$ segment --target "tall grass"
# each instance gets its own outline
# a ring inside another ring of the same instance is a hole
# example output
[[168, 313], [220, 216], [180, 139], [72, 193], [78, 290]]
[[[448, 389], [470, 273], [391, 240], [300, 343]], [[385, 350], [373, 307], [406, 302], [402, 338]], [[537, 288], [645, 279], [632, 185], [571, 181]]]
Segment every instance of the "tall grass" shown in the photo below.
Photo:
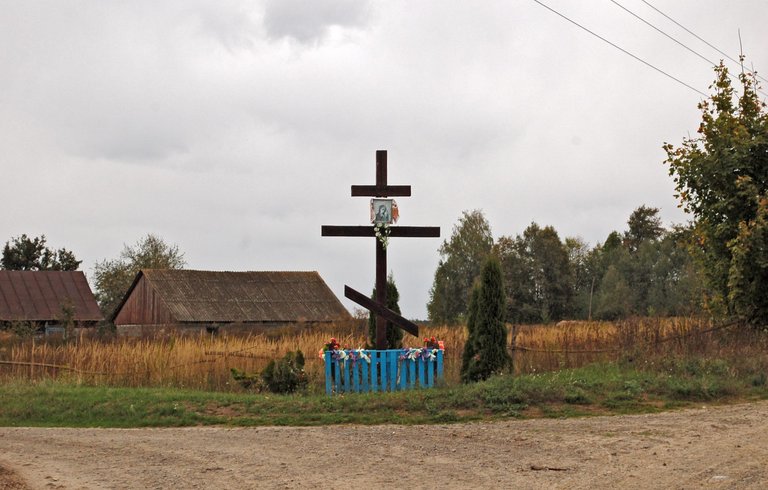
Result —
[[[367, 341], [363, 329], [342, 325], [314, 329], [297, 328], [251, 336], [217, 336], [203, 335], [149, 339], [112, 339], [82, 338], [78, 342], [62, 343], [0, 338], [0, 380], [59, 378], [79, 384], [97, 386], [146, 387], [178, 387], [222, 391], [236, 391], [242, 389], [231, 380], [230, 368], [252, 373], [260, 372], [270, 360], [279, 358], [289, 351], [301, 350], [307, 358], [306, 368], [311, 391], [321, 391], [323, 384], [323, 363], [316, 354], [332, 335], [349, 348], [363, 347]], [[515, 373], [539, 372], [578, 367], [597, 362], [620, 361], [642, 366], [661, 366], [672, 359], [728, 357], [746, 363], [768, 366], [768, 343], [765, 336], [751, 329], [737, 328], [719, 328], [708, 320], [689, 318], [644, 318], [613, 322], [564, 322], [554, 325], [511, 326], [508, 340]], [[458, 384], [461, 355], [466, 338], [466, 329], [462, 327], [434, 326], [421, 328], [422, 336], [433, 336], [445, 342], [445, 375], [447, 384]], [[404, 342], [413, 346], [421, 346], [421, 340], [407, 335]]]

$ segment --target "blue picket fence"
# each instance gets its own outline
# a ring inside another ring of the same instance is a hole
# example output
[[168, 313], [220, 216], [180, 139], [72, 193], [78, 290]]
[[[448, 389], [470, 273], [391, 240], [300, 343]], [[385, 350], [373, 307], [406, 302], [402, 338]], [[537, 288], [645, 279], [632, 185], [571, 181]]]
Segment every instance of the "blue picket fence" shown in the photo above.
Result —
[[408, 350], [400, 349], [392, 350], [366, 350], [362, 351], [369, 361], [358, 355], [358, 351], [344, 351], [349, 357], [345, 360], [340, 360], [330, 351], [325, 351], [325, 372], [326, 392], [329, 396], [334, 393], [369, 392], [405, 390], [420, 387], [433, 387], [436, 381], [443, 378], [443, 350], [437, 350], [432, 359], [426, 359], [420, 356], [416, 359], [404, 358]]

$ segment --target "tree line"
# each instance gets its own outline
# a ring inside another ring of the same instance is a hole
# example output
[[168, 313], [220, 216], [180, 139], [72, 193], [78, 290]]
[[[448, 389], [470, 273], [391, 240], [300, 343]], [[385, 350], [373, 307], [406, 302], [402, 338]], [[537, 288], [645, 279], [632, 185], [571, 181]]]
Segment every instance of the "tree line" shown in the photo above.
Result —
[[436, 271], [427, 309], [431, 322], [448, 324], [467, 323], [469, 311], [469, 302], [474, 282], [487, 258], [493, 255], [500, 264], [505, 287], [507, 321], [518, 323], [544, 323], [566, 319], [614, 319], [631, 315], [679, 315], [699, 312], [700, 273], [685, 245], [691, 230], [681, 227], [663, 228], [657, 209], [643, 205], [631, 213], [626, 231], [610, 233], [605, 241], [590, 248], [582, 239], [570, 237], [562, 239], [554, 228], [531, 223], [522, 233], [515, 236], [504, 235], [494, 242], [489, 223], [481, 211], [465, 211], [454, 228], [451, 236], [440, 248], [441, 259]]
[[768, 326], [768, 115], [765, 104], [758, 96], [759, 85], [755, 74], [743, 70], [736, 78], [740, 86], [734, 89], [728, 69], [720, 62], [712, 88], [713, 94], [699, 104], [702, 117], [697, 136], [685, 138], [679, 147], [665, 142], [666, 164], [682, 208], [693, 218], [688, 226], [662, 227], [657, 208], [640, 205], [628, 218], [626, 231], [610, 233], [604, 241], [591, 248], [579, 238], [560, 238], [555, 228], [532, 223], [521, 234], [493, 240], [489, 223], [480, 211], [464, 211], [451, 236], [442, 245], [428, 305], [430, 321], [447, 324], [466, 323], [471, 310], [467, 302], [486, 256], [498, 258], [505, 279], [506, 321], [541, 323], [567, 318], [586, 319], [613, 319], [631, 315], [678, 315], [705, 312], [713, 315], [728, 316], [754, 326]]

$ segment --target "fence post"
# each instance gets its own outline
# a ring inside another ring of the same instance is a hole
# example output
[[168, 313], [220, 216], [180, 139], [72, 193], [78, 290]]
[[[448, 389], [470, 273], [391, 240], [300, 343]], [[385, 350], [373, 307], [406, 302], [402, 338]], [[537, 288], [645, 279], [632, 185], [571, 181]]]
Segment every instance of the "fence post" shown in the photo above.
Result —
[[398, 351], [387, 350], [385, 351], [388, 358], [388, 362], [390, 371], [390, 387], [392, 392], [397, 391], [398, 359]]
[[380, 374], [379, 351], [375, 350], [370, 351], [371, 361], [371, 391], [376, 393]]
[[511, 373], [514, 374], [515, 372], [515, 363], [516, 347], [516, 343], [517, 329], [516, 324], [512, 324], [511, 337], [510, 369]]
[[[362, 363], [361, 367], [362, 387], [362, 392], [369, 392], [369, 382], [368, 378], [369, 374], [369, 369], [368, 362], [361, 359], [360, 363]], [[370, 351], [368, 354], [370, 360]]]

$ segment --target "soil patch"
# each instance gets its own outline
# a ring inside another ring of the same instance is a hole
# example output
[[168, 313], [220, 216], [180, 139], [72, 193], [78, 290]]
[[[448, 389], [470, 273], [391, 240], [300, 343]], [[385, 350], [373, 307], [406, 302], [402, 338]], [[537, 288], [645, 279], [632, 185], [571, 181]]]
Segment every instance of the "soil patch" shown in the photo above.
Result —
[[1, 489], [214, 488], [299, 488], [349, 485], [379, 488], [557, 488], [580, 489], [607, 488], [704, 488], [753, 489], [768, 488], [768, 401], [640, 415], [562, 419], [515, 420], [447, 425], [403, 426], [392, 425], [303, 427], [122, 429], [0, 428]]

